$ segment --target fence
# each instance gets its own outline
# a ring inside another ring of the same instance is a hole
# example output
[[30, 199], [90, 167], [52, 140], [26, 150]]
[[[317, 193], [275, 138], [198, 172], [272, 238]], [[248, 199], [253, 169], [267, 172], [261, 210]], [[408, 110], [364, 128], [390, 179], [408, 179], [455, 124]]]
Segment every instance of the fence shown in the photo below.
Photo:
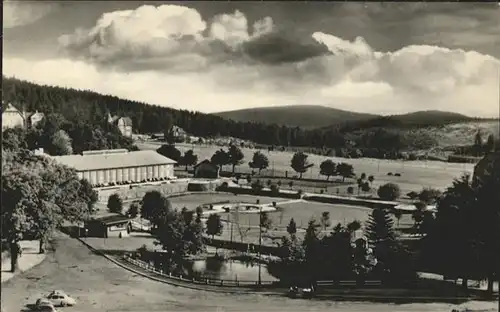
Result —
[[145, 270], [165, 278], [202, 285], [206, 285], [228, 287], [254, 287], [271, 286], [277, 284], [274, 282], [262, 282], [259, 286], [259, 283], [255, 281], [233, 280], [227, 280], [208, 278], [202, 278], [190, 277], [168, 273], [158, 269], [151, 265], [140, 260], [133, 259], [127, 256], [124, 256], [123, 259], [127, 262]]
[[[127, 262], [145, 270], [165, 278], [202, 285], [216, 286], [221, 287], [243, 287], [252, 288], [269, 286], [280, 287], [285, 287], [279, 282], [273, 282], [265, 281], [260, 284], [256, 281], [225, 280], [209, 278], [191, 278], [164, 272], [145, 262], [140, 260], [133, 259], [125, 255], [123, 259]], [[334, 287], [337, 288], [377, 288], [383, 286], [382, 281], [378, 280], [356, 281], [343, 281], [323, 280], [316, 282], [317, 287], [326, 288]]]

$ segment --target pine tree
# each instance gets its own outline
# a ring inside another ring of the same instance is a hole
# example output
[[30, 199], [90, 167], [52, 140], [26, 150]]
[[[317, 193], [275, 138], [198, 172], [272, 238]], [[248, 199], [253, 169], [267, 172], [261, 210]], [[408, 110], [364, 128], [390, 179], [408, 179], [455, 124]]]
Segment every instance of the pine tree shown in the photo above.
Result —
[[374, 255], [381, 264], [384, 269], [390, 269], [392, 260], [394, 260], [397, 245], [395, 232], [394, 231], [394, 221], [387, 210], [376, 208], [372, 212], [365, 228], [365, 234], [368, 240], [368, 242], [373, 249]]
[[292, 217], [288, 225], [287, 226], [287, 232], [291, 235], [289, 236], [294, 236], [296, 234], [297, 230], [296, 222], [295, 222], [293, 218]]

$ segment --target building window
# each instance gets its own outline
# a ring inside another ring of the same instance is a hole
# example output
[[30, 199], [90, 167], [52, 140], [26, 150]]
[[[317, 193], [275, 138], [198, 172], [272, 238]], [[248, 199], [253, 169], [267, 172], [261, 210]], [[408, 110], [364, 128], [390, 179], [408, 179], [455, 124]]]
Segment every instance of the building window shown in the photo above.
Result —
[[143, 180], [147, 179], [147, 169], [144, 165], [144, 167], [140, 167], [141, 175], [141, 179]]
[[90, 183], [91, 179], [90, 176], [90, 172], [88, 171], [84, 171], [83, 174], [83, 178], [89, 181]]
[[104, 170], [98, 170], [97, 173], [98, 179], [98, 183], [105, 183], [105, 174]]

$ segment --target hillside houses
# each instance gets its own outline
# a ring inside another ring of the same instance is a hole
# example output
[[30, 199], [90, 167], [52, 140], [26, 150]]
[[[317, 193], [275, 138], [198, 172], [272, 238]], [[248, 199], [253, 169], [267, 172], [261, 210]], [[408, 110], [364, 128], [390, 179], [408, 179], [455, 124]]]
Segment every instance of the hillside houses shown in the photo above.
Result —
[[112, 116], [108, 112], [108, 122], [117, 126], [123, 136], [130, 138], [132, 137], [133, 128], [132, 119], [128, 117]]
[[[26, 112], [17, 108], [17, 107], [10, 103], [8, 103], [4, 110], [3, 108], [2, 115], [2, 130], [9, 128], [20, 127], [29, 128], [33, 127], [37, 124], [44, 118], [44, 114], [38, 111], [32, 112]], [[2, 107], [5, 105], [2, 101]]]

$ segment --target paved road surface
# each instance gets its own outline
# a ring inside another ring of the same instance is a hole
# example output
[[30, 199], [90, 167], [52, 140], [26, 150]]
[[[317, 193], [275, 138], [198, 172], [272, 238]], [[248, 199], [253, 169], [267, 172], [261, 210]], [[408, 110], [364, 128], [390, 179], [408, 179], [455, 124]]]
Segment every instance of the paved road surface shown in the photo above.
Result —
[[[43, 263], [29, 271], [21, 274], [2, 285], [2, 311], [16, 312], [26, 310], [25, 305], [33, 302], [41, 295], [55, 289], [63, 289], [76, 298], [79, 304], [75, 307], [60, 309], [64, 311], [80, 312], [105, 311], [115, 312], [162, 311], [205, 311], [209, 312], [238, 311], [324, 311], [328, 310], [343, 311], [382, 311], [434, 311], [451, 311], [452, 305], [444, 304], [424, 304], [396, 305], [364, 303], [340, 303], [321, 301], [293, 300], [288, 298], [268, 297], [256, 295], [232, 295], [190, 290], [175, 287], [145, 279], [119, 267], [102, 257], [92, 253], [78, 241], [68, 238], [58, 238], [56, 252], [48, 256]], [[466, 307], [494, 307], [495, 303], [469, 303]]]

